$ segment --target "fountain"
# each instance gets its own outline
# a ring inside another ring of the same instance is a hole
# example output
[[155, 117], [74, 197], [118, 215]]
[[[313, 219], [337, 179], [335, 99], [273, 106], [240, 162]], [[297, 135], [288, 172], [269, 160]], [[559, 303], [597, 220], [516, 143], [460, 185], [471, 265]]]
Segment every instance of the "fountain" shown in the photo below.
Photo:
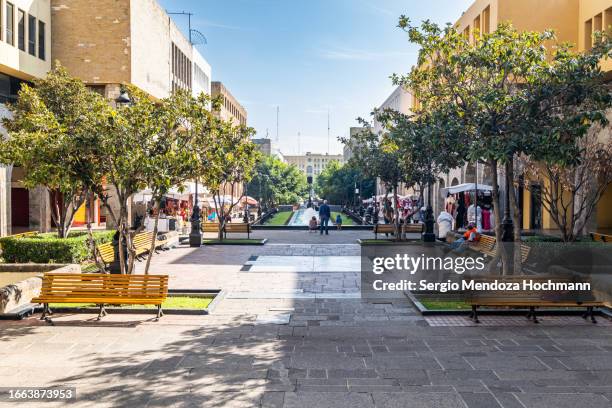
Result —
[[314, 215], [319, 221], [319, 216], [317, 211], [312, 208], [300, 208], [299, 210], [295, 211], [290, 220], [288, 224], [290, 226], [307, 226], [310, 220]]

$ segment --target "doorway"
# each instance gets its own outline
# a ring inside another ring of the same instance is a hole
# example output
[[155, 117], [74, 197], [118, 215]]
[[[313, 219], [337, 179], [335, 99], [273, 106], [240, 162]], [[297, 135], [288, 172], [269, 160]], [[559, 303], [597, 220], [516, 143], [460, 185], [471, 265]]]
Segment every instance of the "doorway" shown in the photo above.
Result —
[[29, 191], [24, 188], [17, 188], [13, 187], [11, 190], [11, 211], [12, 227], [29, 227], [30, 223], [29, 214]]

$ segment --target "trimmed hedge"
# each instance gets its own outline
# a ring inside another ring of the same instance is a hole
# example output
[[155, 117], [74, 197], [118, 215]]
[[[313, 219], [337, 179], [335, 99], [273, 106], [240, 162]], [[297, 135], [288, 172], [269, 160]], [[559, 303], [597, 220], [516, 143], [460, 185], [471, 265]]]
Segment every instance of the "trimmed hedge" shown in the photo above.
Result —
[[[80, 263], [91, 258], [90, 251], [87, 244], [87, 232], [72, 232], [69, 237], [64, 239], [57, 238], [57, 234], [47, 233], [25, 238], [16, 238], [10, 237], [0, 238], [1, 255], [5, 262], [10, 263]], [[98, 244], [111, 242], [115, 231], [95, 231], [94, 238]]]

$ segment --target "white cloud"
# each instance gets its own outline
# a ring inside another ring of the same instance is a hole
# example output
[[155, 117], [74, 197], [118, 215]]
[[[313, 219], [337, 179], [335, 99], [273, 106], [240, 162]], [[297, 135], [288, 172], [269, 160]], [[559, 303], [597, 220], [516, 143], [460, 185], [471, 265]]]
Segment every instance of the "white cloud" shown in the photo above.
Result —
[[338, 47], [331, 48], [326, 48], [318, 49], [317, 52], [318, 56], [324, 59], [337, 60], [356, 60], [367, 61], [383, 59], [405, 57], [415, 55], [417, 54], [414, 52], [398, 51], [376, 51], [355, 49]]

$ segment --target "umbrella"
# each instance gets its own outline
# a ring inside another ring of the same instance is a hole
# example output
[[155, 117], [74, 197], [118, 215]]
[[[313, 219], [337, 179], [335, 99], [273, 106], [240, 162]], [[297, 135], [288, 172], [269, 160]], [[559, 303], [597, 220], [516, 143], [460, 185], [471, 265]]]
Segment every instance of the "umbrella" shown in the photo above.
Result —
[[258, 205], [258, 201], [252, 197], [250, 196], [245, 196], [241, 198], [241, 203], [245, 203], [249, 205], [254, 206]]

